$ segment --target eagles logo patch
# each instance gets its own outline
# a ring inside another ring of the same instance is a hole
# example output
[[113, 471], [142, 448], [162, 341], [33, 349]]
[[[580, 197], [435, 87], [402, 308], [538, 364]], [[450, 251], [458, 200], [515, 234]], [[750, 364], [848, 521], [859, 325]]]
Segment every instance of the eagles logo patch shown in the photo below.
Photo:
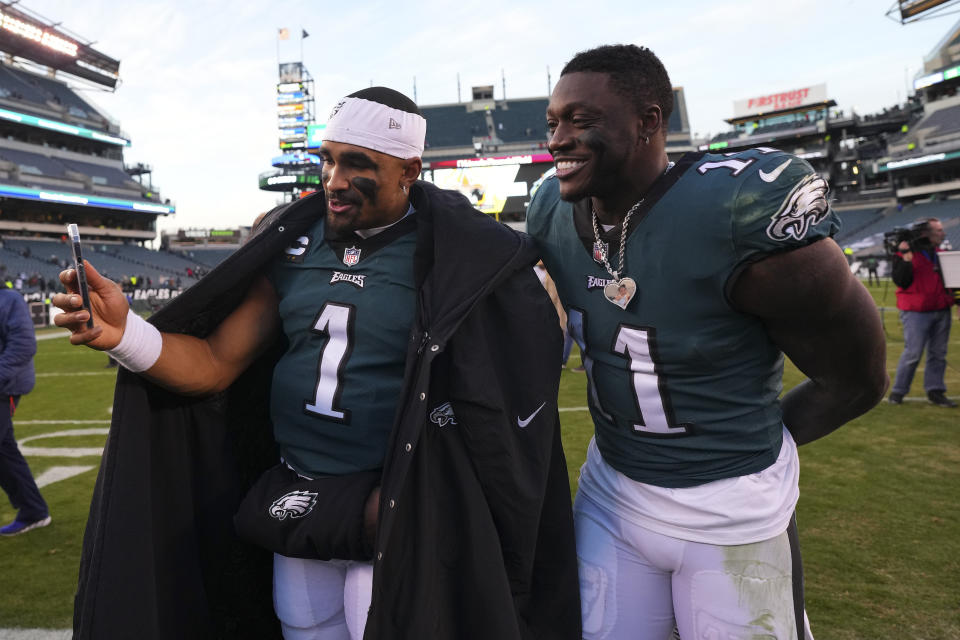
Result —
[[300, 518], [309, 514], [315, 505], [318, 494], [314, 492], [304, 491], [299, 491], [290, 492], [282, 496], [272, 503], [268, 511], [269, 515], [279, 520], [284, 520], [288, 515], [292, 518]]
[[829, 210], [826, 197], [828, 186], [825, 180], [816, 174], [810, 174], [798, 183], [784, 201], [777, 213], [773, 215], [771, 221], [766, 230], [767, 236], [776, 241], [784, 241], [791, 238], [798, 240], [804, 238], [810, 228], [820, 223], [826, 216]]
[[456, 425], [457, 423], [452, 407], [451, 403], [447, 402], [433, 409], [430, 415], [430, 421], [441, 427], [451, 424]]

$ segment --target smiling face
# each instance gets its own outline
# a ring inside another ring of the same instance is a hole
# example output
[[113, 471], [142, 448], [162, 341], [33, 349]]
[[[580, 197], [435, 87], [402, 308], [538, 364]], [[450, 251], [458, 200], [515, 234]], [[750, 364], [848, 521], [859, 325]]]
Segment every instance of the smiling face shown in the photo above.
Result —
[[547, 123], [551, 134], [549, 149], [554, 158], [561, 196], [564, 200], [575, 201], [588, 196], [603, 198], [612, 196], [624, 181], [637, 174], [637, 169], [642, 163], [642, 121], [634, 106], [611, 88], [608, 74], [594, 72], [576, 72], [563, 75], [552, 93], [547, 111]]
[[322, 170], [322, 183], [327, 199], [327, 229], [334, 235], [343, 235], [359, 229], [367, 229], [385, 226], [398, 220], [406, 213], [408, 206], [408, 196], [403, 187], [409, 188], [420, 173], [420, 158], [405, 160], [355, 145], [326, 141], [319, 152], [325, 163]]

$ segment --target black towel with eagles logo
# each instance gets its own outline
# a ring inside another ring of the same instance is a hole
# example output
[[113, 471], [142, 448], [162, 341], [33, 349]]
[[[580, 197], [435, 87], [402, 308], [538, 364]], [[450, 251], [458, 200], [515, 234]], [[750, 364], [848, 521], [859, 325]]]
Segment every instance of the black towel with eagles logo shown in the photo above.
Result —
[[265, 472], [246, 495], [233, 521], [239, 537], [261, 547], [288, 557], [327, 560], [333, 559], [370, 560], [372, 556], [372, 541], [365, 538], [363, 528], [363, 511], [367, 497], [380, 482], [380, 471], [371, 471], [338, 476], [326, 476], [312, 479], [301, 476], [281, 462]]

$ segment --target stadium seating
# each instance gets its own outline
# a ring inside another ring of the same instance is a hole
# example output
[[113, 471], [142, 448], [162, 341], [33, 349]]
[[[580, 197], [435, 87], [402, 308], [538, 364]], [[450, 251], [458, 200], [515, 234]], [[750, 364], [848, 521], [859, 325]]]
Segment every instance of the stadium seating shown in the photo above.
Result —
[[79, 161], [65, 158], [59, 161], [72, 170], [79, 172], [92, 177], [95, 184], [103, 184], [116, 187], [140, 190], [140, 185], [134, 181], [131, 177], [118, 166], [113, 167]]
[[16, 70], [4, 65], [0, 65], [0, 97], [24, 101], [46, 106], [46, 96], [33, 84], [29, 82]]
[[879, 246], [882, 242], [883, 234], [896, 228], [909, 226], [920, 218], [937, 217], [943, 224], [946, 237], [955, 248], [960, 248], [960, 201], [949, 200], [945, 201], [931, 201], [889, 208], [882, 211], [880, 215], [857, 229], [847, 230], [846, 217], [862, 221], [867, 220], [868, 214], [848, 211], [838, 213], [845, 222], [844, 228], [838, 236], [838, 241], [845, 245], [858, 245], [862, 247]]
[[936, 111], [926, 118], [914, 125], [913, 129], [933, 129], [928, 135], [940, 135], [960, 130], [960, 105], [944, 108]]
[[57, 159], [40, 154], [0, 147], [0, 158], [10, 161], [19, 166], [21, 174], [38, 175], [61, 178], [66, 178], [67, 167]]
[[66, 158], [48, 156], [18, 149], [12, 149], [0, 146], [0, 159], [6, 160], [18, 165], [20, 172], [20, 183], [31, 185], [30, 177], [34, 175], [78, 181], [73, 189], [89, 190], [78, 177], [67, 175], [68, 170], [90, 178], [92, 189], [96, 190], [98, 186], [104, 186], [128, 189], [138, 193], [142, 190], [139, 184], [123, 171], [119, 163], [113, 167]]
[[474, 136], [480, 137], [488, 135], [486, 120], [483, 112], [477, 112], [467, 113], [464, 105], [444, 105], [446, 106], [424, 107], [421, 110], [427, 122], [426, 147], [431, 148], [436, 148], [472, 145]]
[[862, 237], [861, 231], [882, 218], [882, 209], [875, 208], [855, 209], [844, 210], [837, 212], [842, 224], [841, 229], [836, 237], [837, 242], [841, 244], [845, 244], [847, 240], [854, 241]]
[[[58, 286], [58, 275], [63, 268], [69, 264], [69, 248], [61, 243], [49, 241], [26, 241], [4, 237], [0, 251], [0, 281], [10, 280], [12, 283], [20, 274], [27, 278], [36, 275], [43, 280], [44, 285], [51, 284]], [[31, 286], [24, 282], [23, 290], [27, 292], [44, 288], [38, 284]]]
[[855, 239], [863, 240], [872, 237], [879, 243], [883, 233], [897, 227], [907, 226], [915, 220], [916, 214], [912, 212], [913, 207], [905, 207], [901, 209], [896, 209], [891, 213], [887, 213], [880, 218], [860, 229]]
[[[175, 253], [150, 250], [139, 245], [91, 242], [87, 246], [86, 258], [103, 274], [116, 281], [123, 281], [135, 275], [145, 286], [148, 278], [155, 287], [168, 280], [185, 288], [193, 284], [215, 265], [202, 263], [192, 258]], [[0, 253], [0, 276], [7, 278], [23, 273], [27, 275], [38, 274], [46, 281], [55, 280], [61, 270], [73, 262], [69, 244], [53, 240], [8, 236], [3, 238]], [[29, 287], [25, 284], [24, 291], [35, 290], [40, 287]]]
[[[83, 161], [65, 157], [53, 157], [19, 149], [8, 148], [0, 145], [0, 159], [9, 161], [19, 166], [20, 172], [20, 181], [25, 184], [30, 184], [30, 175], [36, 175], [64, 179], [83, 180], [74, 176], [67, 175], [67, 170], [89, 177], [94, 191], [99, 186], [104, 186], [127, 189], [139, 193], [142, 187], [124, 171], [119, 161], [113, 166]], [[86, 187], [81, 187], [86, 191]]]
[[187, 256], [196, 262], [196, 264], [210, 268], [216, 267], [221, 262], [234, 252], [236, 251], [236, 248], [224, 249], [214, 249], [209, 247], [204, 249], [191, 249], [186, 251]]
[[58, 81], [4, 65], [0, 65], [0, 96], [36, 104], [48, 109], [62, 110], [72, 116], [94, 121], [106, 125], [107, 119], [66, 85]]
[[169, 278], [180, 278], [184, 285], [192, 284], [197, 278], [188, 274], [203, 271], [196, 262], [178, 254], [165, 251], [156, 251], [147, 249], [138, 245], [114, 244], [103, 244], [97, 256], [99, 260], [100, 255], [105, 255], [123, 264], [126, 274], [137, 273], [155, 280]]
[[53, 102], [64, 107], [71, 115], [94, 120], [106, 120], [95, 109], [69, 88], [59, 81], [14, 70], [14, 72], [26, 77], [27, 82], [33, 82]]
[[545, 121], [545, 114], [548, 102], [544, 97], [540, 99], [507, 101], [504, 108], [498, 108], [491, 113], [496, 124], [496, 136], [504, 142], [513, 142], [530, 141], [543, 142], [547, 140]]

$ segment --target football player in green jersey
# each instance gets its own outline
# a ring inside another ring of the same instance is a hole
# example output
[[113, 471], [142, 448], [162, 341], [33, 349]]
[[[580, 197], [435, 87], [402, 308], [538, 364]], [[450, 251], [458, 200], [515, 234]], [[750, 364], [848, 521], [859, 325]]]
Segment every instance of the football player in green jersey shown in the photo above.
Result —
[[[671, 164], [665, 149], [667, 124], [673, 107], [672, 85], [662, 64], [649, 49], [619, 44], [579, 53], [566, 65], [550, 99], [546, 117], [557, 175], [544, 181], [532, 199], [526, 219], [569, 315], [582, 326], [589, 407], [596, 428], [580, 478], [575, 510], [585, 639], [667, 639], [676, 620], [681, 638], [774, 637], [783, 640], [808, 637], [793, 513], [798, 496], [798, 445], [820, 438], [872, 407], [882, 397], [887, 383], [884, 337], [873, 300], [849, 270], [842, 252], [831, 237], [839, 225], [826, 200], [827, 183], [803, 160], [768, 147], [724, 155], [690, 154]], [[779, 399], [784, 353], [810, 378]]]
[[[280, 338], [284, 353], [273, 366], [269, 403], [273, 434], [283, 462], [265, 473], [245, 498], [234, 521], [240, 534], [274, 552], [274, 605], [286, 640], [525, 638], [580, 638], [571, 510], [556, 409], [560, 339], [554, 308], [530, 268], [536, 260], [534, 242], [472, 209], [464, 197], [419, 181], [426, 123], [413, 101], [392, 90], [376, 87], [347, 96], [334, 107], [324, 132], [322, 180], [325, 198], [312, 196], [320, 214], [290, 237], [285, 250], [257, 277], [243, 301], [206, 338], [160, 331], [130, 312], [121, 290], [89, 268], [95, 327], [87, 329], [72, 270], [60, 276], [71, 292], [54, 300], [64, 311], [55, 322], [72, 330], [71, 342], [109, 350], [125, 368], [180, 394], [205, 395], [225, 390]], [[276, 221], [263, 232], [291, 233]]]

